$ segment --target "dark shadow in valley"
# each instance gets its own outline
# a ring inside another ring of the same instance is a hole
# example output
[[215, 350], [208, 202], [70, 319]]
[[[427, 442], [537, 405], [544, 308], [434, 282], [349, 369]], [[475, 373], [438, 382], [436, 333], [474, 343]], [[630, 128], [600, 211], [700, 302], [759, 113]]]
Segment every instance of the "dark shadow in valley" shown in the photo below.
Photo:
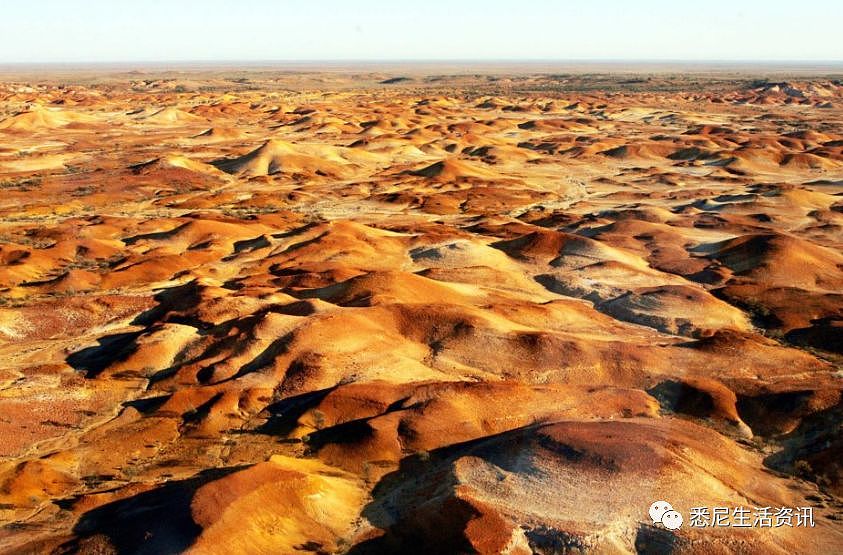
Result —
[[101, 372], [114, 363], [126, 359], [136, 348], [135, 342], [142, 332], [133, 332], [109, 335], [98, 339], [98, 345], [86, 348], [71, 354], [66, 358], [66, 362], [76, 370], [84, 372], [87, 378], [96, 378]]
[[191, 502], [197, 489], [209, 482], [245, 468], [244, 466], [204, 471], [190, 479], [169, 482], [157, 488], [98, 507], [83, 514], [72, 531], [77, 537], [62, 546], [59, 553], [85, 553], [86, 540], [97, 536], [105, 536], [120, 555], [160, 555], [181, 553], [195, 541], [201, 530], [192, 517]]
[[421, 452], [402, 458], [398, 469], [385, 475], [373, 489], [372, 500], [364, 509], [362, 515], [374, 526], [383, 530], [383, 535], [361, 542], [348, 551], [349, 555], [383, 555], [395, 553], [416, 554], [447, 554], [476, 552], [465, 535], [466, 525], [480, 514], [469, 501], [459, 498], [454, 491], [458, 483], [451, 467], [452, 463], [462, 456], [477, 456], [505, 470], [533, 473], [529, 460], [521, 456], [536, 439], [532, 432], [540, 426], [533, 425], [491, 436], [463, 442], [427, 452]]
[[269, 414], [266, 422], [256, 429], [257, 433], [279, 436], [287, 436], [297, 425], [299, 418], [307, 411], [315, 407], [330, 393], [336, 388], [336, 386], [283, 399], [268, 405], [265, 409]]

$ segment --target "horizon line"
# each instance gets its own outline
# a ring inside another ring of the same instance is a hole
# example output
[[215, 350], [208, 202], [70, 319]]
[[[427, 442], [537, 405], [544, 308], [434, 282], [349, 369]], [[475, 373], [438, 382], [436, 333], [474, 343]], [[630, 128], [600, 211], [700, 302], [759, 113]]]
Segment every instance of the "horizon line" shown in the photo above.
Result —
[[683, 64], [689, 65], [730, 64], [799, 65], [818, 64], [836, 66], [843, 66], [843, 59], [790, 59], [762, 58], [758, 59], [736, 58], [717, 58], [707, 59], [685, 58], [362, 58], [358, 59], [348, 58], [278, 59], [269, 58], [263, 59], [258, 58], [232, 59], [221, 58], [219, 59], [186, 59], [66, 60], [6, 61], [0, 61], [0, 66], [31, 66], [54, 65], [60, 66], [77, 65], [113, 65], [168, 64], [182, 65], [193, 64], [288, 64], [292, 65], [315, 64], [415, 64], [460, 63], [490, 64], [501, 63], [524, 64]]

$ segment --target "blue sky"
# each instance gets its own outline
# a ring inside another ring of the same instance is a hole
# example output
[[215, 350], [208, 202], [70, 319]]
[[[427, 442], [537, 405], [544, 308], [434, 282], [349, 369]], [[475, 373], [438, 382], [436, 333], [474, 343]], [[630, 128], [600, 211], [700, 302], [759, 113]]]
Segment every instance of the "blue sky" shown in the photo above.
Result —
[[349, 1], [325, 0], [151, 0], [131, 2], [120, 0], [34, 0], [4, 2], [0, 12], [0, 63], [63, 62], [295, 60], [521, 60], [806, 60], [843, 61], [843, 0], [805, 0], [798, 2], [701, 0], [693, 2], [660, 0], [620, 1], [483, 0]]

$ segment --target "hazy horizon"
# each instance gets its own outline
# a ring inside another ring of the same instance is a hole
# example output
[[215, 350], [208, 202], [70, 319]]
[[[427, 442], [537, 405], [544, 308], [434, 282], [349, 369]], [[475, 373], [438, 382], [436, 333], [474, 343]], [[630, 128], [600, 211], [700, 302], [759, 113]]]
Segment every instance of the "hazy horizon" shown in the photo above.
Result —
[[19, 79], [35, 79], [39, 76], [104, 74], [121, 75], [134, 73], [148, 75], [199, 75], [205, 72], [237, 72], [258, 74], [268, 72], [295, 73], [333, 73], [338, 74], [372, 73], [398, 76], [496, 74], [520, 75], [585, 74], [652, 75], [679, 73], [718, 76], [752, 75], [776, 79], [807, 76], [821, 76], [831, 79], [840, 79], [843, 75], [843, 62], [830, 61], [674, 60], [238, 60], [185, 60], [163, 61], [150, 60], [146, 61], [56, 62], [0, 63], [0, 77]]
[[829, 59], [782, 60], [770, 59], [689, 59], [685, 58], [667, 59], [581, 58], [577, 59], [555, 58], [463, 58], [398, 59], [388, 58], [362, 58], [358, 59], [330, 58], [296, 59], [243, 59], [160, 59], [72, 61], [1, 61], [0, 66], [144, 66], [158, 64], [172, 66], [216, 66], [230, 64], [249, 64], [257, 67], [276, 65], [305, 66], [309, 65], [318, 66], [331, 64], [339, 66], [372, 65], [397, 65], [401, 64], [418, 65], [450, 64], [454, 65], [475, 64], [480, 66], [501, 65], [524, 66], [547, 65], [563, 66], [568, 65], [653, 65], [663, 66], [676, 65], [701, 66], [744, 66], [748, 65], [801, 67], [809, 65], [820, 65], [832, 67], [843, 67], [843, 60]]
[[221, 0], [171, 2], [152, 0], [141, 5], [130, 2], [93, 0], [84, 4], [47, 0], [34, 0], [28, 4], [5, 7], [6, 28], [0, 39], [0, 65], [25, 64], [251, 63], [384, 62], [477, 62], [700, 63], [833, 63], [843, 61], [843, 41], [837, 40], [837, 28], [843, 19], [843, 5], [829, 0], [803, 2], [798, 10], [757, 0], [740, 3], [712, 0], [701, 11], [698, 7], [659, 0], [632, 3], [610, 0], [599, 5], [573, 5], [543, 0], [526, 0], [513, 7], [509, 2], [468, 0], [457, 4], [435, 0], [409, 6], [384, 6], [370, 0], [350, 4], [332, 0], [305, 3], [244, 0], [235, 5]]

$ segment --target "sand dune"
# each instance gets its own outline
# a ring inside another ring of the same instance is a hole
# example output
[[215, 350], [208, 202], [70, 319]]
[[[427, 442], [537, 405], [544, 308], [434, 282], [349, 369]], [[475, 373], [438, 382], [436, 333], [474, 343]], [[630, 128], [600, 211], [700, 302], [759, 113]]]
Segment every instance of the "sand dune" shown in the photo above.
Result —
[[785, 235], [767, 234], [759, 234], [740, 237], [717, 246], [714, 254], [710, 255], [727, 266], [738, 275], [752, 276], [753, 281], [767, 285], [785, 285], [838, 290], [843, 286], [843, 256], [839, 253], [821, 246], [809, 244], [799, 239]]
[[496, 176], [493, 171], [456, 159], [450, 158], [445, 160], [439, 161], [417, 170], [413, 170], [410, 174], [416, 176], [423, 177], [445, 181], [450, 181], [468, 178], [490, 179]]
[[160, 125], [178, 125], [203, 122], [205, 119], [174, 107], [166, 107], [147, 115], [140, 117], [139, 120], [145, 123]]
[[212, 127], [197, 135], [191, 137], [192, 139], [212, 141], [226, 141], [247, 138], [247, 134], [235, 128], [221, 127]]
[[91, 124], [97, 121], [95, 117], [82, 113], [67, 110], [50, 108], [37, 105], [27, 111], [6, 118], [0, 121], [0, 131], [15, 132], [33, 132], [77, 125]]
[[348, 166], [362, 160], [375, 160], [375, 156], [349, 149], [317, 144], [301, 145], [275, 139], [271, 139], [255, 150], [237, 158], [218, 160], [212, 163], [227, 173], [249, 176], [265, 176], [280, 173], [298, 173], [311, 176], [329, 176], [339, 177], [348, 174]]

